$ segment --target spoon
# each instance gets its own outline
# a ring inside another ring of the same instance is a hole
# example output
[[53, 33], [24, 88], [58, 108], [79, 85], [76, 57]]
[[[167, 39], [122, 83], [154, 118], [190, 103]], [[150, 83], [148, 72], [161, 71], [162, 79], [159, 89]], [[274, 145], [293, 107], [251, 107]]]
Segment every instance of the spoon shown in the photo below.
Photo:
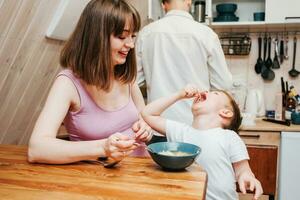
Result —
[[109, 158], [105, 157], [104, 158], [100, 158], [96, 160], [82, 160], [83, 162], [92, 163], [97, 163], [102, 165], [106, 168], [112, 168], [122, 160], [110, 162], [105, 161]]

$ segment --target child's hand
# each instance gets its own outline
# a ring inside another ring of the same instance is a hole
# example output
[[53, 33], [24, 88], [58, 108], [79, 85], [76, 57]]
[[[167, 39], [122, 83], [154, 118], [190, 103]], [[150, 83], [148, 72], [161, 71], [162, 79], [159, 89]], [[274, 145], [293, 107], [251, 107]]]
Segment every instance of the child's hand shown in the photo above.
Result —
[[153, 135], [151, 127], [141, 118], [138, 121], [133, 124], [132, 128], [135, 133], [135, 137], [136, 141], [139, 141], [146, 142], [150, 141]]
[[200, 90], [194, 85], [193, 84], [189, 84], [185, 86], [180, 92], [182, 98], [189, 98], [196, 97], [200, 94]]
[[240, 175], [238, 181], [240, 191], [244, 194], [246, 194], [246, 190], [254, 191], [255, 189], [254, 197], [253, 195], [253, 200], [256, 200], [262, 195], [263, 191], [261, 184], [254, 176], [253, 174], [245, 173], [244, 173]]

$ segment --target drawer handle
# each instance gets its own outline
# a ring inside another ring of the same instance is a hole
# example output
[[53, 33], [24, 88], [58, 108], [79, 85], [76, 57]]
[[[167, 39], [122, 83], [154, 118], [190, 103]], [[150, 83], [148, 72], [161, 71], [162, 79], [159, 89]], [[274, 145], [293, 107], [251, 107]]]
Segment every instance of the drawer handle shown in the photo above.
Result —
[[240, 135], [240, 137], [245, 138], [256, 138], [256, 139], [260, 138], [260, 135], [258, 134], [254, 135]]
[[294, 17], [285, 17], [285, 20], [292, 19], [300, 19], [300, 17], [296, 16]]

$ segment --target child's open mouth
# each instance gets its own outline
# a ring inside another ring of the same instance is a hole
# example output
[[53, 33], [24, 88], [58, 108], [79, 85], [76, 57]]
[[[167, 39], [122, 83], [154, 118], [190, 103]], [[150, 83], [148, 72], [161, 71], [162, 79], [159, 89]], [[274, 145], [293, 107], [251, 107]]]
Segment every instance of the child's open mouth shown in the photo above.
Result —
[[206, 96], [207, 93], [205, 92], [201, 92], [201, 94], [200, 92], [196, 98], [195, 96], [194, 103], [202, 102], [205, 101], [207, 97]]

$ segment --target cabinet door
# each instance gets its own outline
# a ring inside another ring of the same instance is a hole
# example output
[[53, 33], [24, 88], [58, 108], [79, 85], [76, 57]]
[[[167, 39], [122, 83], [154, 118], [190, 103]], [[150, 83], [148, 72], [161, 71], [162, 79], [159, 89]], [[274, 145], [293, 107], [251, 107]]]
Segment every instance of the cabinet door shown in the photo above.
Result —
[[277, 163], [277, 159], [278, 147], [276, 146], [254, 145], [247, 145], [247, 147], [250, 159], [249, 163], [251, 168], [257, 179], [261, 182], [263, 189], [263, 194], [268, 195], [275, 195], [276, 191], [276, 185]]
[[[147, 0], [148, 8], [148, 14], [147, 16], [148, 20], [154, 20], [154, 21], [159, 19], [163, 17], [164, 13], [164, 12], [161, 5], [161, 1], [159, 0]], [[141, 0], [135, 0], [133, 1], [140, 2], [136, 4], [139, 4], [144, 7], [146, 7], [146, 3], [141, 3]], [[144, 13], [139, 12], [142, 14]], [[134, 0], [130, 0], [132, 1]]]
[[266, 17], [266, 23], [294, 23], [292, 22], [300, 23], [300, 12], [299, 7], [300, 9], [300, 1], [298, 0], [266, 0], [266, 14], [265, 19]]

